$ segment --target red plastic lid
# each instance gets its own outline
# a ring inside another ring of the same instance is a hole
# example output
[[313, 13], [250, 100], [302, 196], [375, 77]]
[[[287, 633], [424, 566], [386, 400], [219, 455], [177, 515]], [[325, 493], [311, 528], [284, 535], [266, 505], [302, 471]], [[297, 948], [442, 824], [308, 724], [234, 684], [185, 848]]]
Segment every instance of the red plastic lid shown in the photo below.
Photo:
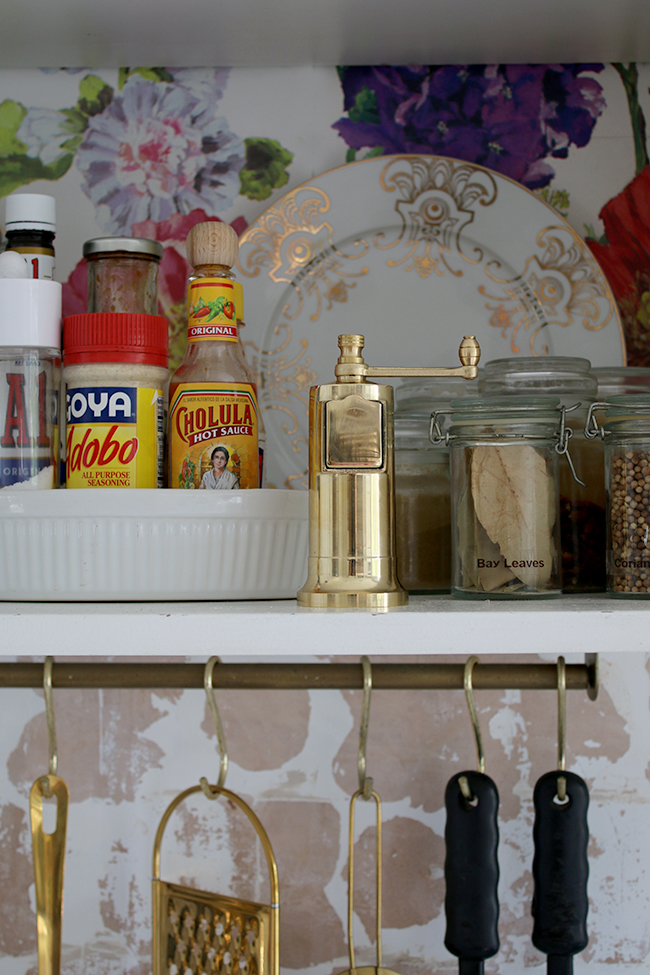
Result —
[[168, 367], [168, 323], [165, 317], [142, 314], [113, 313], [87, 313], [65, 317], [63, 324], [63, 359], [65, 365], [108, 362], [124, 362], [148, 364]]

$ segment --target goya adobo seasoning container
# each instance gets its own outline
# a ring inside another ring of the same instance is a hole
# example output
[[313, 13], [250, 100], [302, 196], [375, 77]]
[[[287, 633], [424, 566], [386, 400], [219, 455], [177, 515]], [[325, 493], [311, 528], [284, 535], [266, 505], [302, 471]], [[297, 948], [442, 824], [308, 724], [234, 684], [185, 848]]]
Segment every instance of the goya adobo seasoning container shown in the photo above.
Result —
[[68, 488], [159, 488], [163, 486], [163, 458], [166, 384], [168, 379], [168, 325], [165, 317], [133, 314], [81, 314], [64, 319], [63, 342], [63, 376], [66, 387], [66, 480]]
[[[561, 594], [561, 558], [559, 535], [558, 453], [566, 449], [566, 432], [562, 440], [560, 402], [554, 398], [481, 397], [457, 399], [451, 408], [432, 414], [432, 441], [450, 446], [452, 501], [452, 595], [463, 598], [527, 598]], [[452, 421], [448, 434], [442, 434], [438, 421], [442, 412], [451, 414]]]
[[[622, 597], [650, 597], [650, 394], [629, 394], [608, 397], [607, 402], [595, 402], [590, 409], [585, 431], [588, 438], [603, 438], [605, 450], [605, 475], [607, 499], [607, 591], [612, 595]], [[603, 419], [600, 428], [594, 416], [594, 411]]]
[[22, 279], [0, 279], [0, 488], [54, 488], [58, 485], [60, 356], [61, 328], [61, 285], [54, 281]]

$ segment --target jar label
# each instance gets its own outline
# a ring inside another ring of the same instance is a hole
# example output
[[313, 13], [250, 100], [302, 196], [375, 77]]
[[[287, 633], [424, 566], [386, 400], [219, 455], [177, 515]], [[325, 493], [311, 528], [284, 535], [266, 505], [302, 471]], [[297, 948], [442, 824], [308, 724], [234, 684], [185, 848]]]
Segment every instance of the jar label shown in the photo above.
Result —
[[259, 484], [258, 431], [258, 411], [255, 386], [243, 383], [189, 383], [178, 385], [172, 392], [170, 406], [169, 439], [170, 461], [170, 487], [186, 489], [218, 489], [257, 488]]
[[40, 358], [37, 353], [0, 361], [0, 487], [8, 487], [29, 481], [37, 488], [53, 488], [57, 485], [59, 444], [58, 417], [58, 363]]
[[119, 387], [112, 385], [105, 387], [69, 387], [67, 393], [66, 477], [67, 488], [161, 488], [163, 484], [164, 403], [162, 390], [127, 386]]
[[188, 298], [188, 342], [215, 340], [238, 342], [238, 333], [234, 299], [234, 288], [231, 282], [223, 279], [202, 278], [191, 281]]

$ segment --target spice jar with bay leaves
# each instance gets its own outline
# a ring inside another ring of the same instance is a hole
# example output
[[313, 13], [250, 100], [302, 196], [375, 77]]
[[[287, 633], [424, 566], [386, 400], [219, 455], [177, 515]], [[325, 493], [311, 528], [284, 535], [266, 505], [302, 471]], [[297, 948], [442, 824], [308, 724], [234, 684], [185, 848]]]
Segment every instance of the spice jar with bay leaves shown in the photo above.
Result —
[[485, 365], [480, 383], [480, 393], [489, 396], [557, 396], [567, 411], [566, 423], [570, 433], [570, 456], [561, 457], [558, 470], [560, 503], [560, 535], [561, 539], [563, 591], [573, 593], [603, 592], [605, 585], [605, 502], [603, 449], [601, 443], [588, 440], [584, 435], [584, 427], [589, 406], [597, 397], [598, 384], [588, 359], [575, 357], [545, 356], [493, 360]]
[[458, 399], [450, 410], [451, 424], [446, 434], [441, 431], [440, 412], [431, 415], [431, 442], [450, 446], [452, 497], [452, 595], [462, 598], [526, 598], [560, 595], [561, 575], [559, 533], [558, 453], [567, 448], [561, 432], [562, 411], [558, 400], [548, 397], [528, 398], [525, 402], [519, 397], [481, 397]]

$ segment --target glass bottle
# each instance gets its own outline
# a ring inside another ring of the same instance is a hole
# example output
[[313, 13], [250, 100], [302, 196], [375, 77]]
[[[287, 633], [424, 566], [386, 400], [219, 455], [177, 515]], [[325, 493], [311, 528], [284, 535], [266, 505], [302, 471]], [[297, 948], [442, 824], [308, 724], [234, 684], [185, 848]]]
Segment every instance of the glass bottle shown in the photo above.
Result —
[[239, 335], [235, 304], [234, 276], [231, 269], [237, 257], [238, 241], [236, 233], [228, 224], [212, 221], [194, 225], [187, 238], [187, 256], [196, 273], [190, 278], [188, 301], [188, 338], [185, 356], [171, 379], [169, 421], [170, 487], [189, 489], [222, 489], [255, 488], [259, 486], [258, 410], [256, 385], [252, 382]]
[[[607, 592], [614, 597], [650, 597], [650, 394], [626, 394], [611, 396], [608, 401], [593, 404], [585, 430], [587, 438], [604, 439], [605, 469], [607, 501]], [[593, 416], [594, 409], [598, 413], [603, 425], [598, 426]]]
[[120, 313], [158, 315], [158, 291], [157, 284], [159, 263], [163, 255], [163, 247], [158, 241], [142, 238], [116, 237], [104, 237], [86, 241], [83, 246], [83, 255], [86, 260], [88, 277], [88, 313]]
[[5, 221], [5, 231], [7, 239], [6, 249], [15, 251], [23, 255], [29, 264], [32, 278], [53, 280], [55, 263], [54, 239], [56, 232], [56, 203], [54, 198], [46, 194], [23, 193], [14, 193], [6, 198]]
[[561, 571], [559, 537], [558, 451], [561, 447], [559, 400], [548, 397], [528, 397], [525, 402], [519, 397], [477, 397], [457, 400], [449, 410], [441, 411], [452, 415], [449, 433], [442, 435], [437, 412], [432, 417], [432, 441], [450, 446], [452, 497], [452, 595], [462, 598], [530, 598], [561, 594]]
[[543, 395], [558, 396], [562, 405], [567, 409], [566, 424], [571, 431], [570, 454], [576, 477], [566, 456], [561, 458], [559, 468], [560, 516], [562, 547], [562, 569], [563, 591], [573, 593], [602, 592], [605, 587], [605, 503], [603, 444], [584, 437], [584, 427], [589, 406], [597, 397], [597, 384], [588, 359], [571, 357], [547, 357], [494, 360], [485, 365], [480, 386], [485, 395], [514, 395], [524, 397]]
[[395, 456], [395, 503], [397, 574], [402, 585], [411, 593], [449, 592], [451, 585], [451, 491], [448, 449], [433, 446], [429, 439], [430, 414], [437, 409], [443, 409], [459, 396], [471, 394], [477, 386], [462, 379], [431, 379], [416, 377], [403, 380], [395, 390], [396, 408], [394, 418]]

